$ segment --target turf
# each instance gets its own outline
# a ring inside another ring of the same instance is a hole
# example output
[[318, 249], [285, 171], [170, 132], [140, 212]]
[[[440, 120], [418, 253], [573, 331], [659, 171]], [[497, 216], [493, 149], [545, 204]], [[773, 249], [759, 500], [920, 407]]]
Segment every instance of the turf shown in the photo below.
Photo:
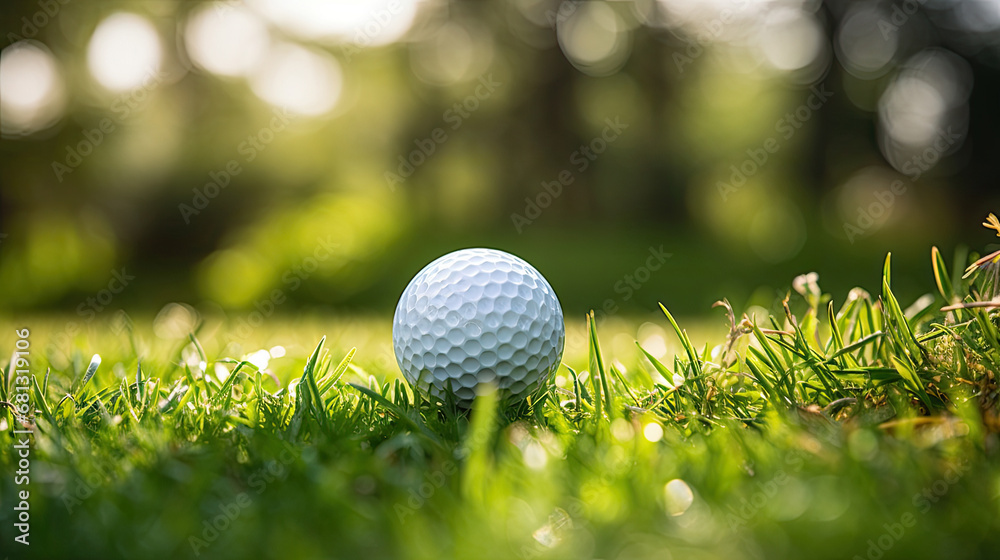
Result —
[[[389, 329], [384, 322], [331, 326], [331, 337], [288, 345], [284, 358], [276, 349], [265, 367], [249, 341], [273, 340], [287, 325], [275, 320], [234, 343], [234, 325], [196, 319], [179, 306], [150, 332], [131, 321], [94, 325], [91, 334], [57, 338], [58, 328], [35, 328], [31, 335], [30, 374], [19, 380], [17, 362], [4, 362], [0, 413], [0, 543], [9, 558], [556, 558], [577, 559], [993, 557], [1000, 541], [1000, 479], [996, 372], [1000, 371], [1000, 338], [989, 273], [962, 279], [934, 250], [932, 294], [904, 308], [892, 294], [891, 259], [886, 260], [881, 294], [855, 290], [835, 303], [812, 275], [798, 278], [774, 317], [741, 317], [720, 301], [727, 332], [710, 344], [696, 343], [667, 311], [631, 349], [620, 344], [627, 328], [610, 333], [612, 323], [572, 322], [564, 365], [543, 391], [517, 406], [502, 406], [496, 394], [485, 392], [469, 412], [421, 399], [402, 382], [385, 347]], [[33, 429], [29, 486], [17, 482], [17, 429]], [[30, 546], [15, 543], [18, 491], [30, 490]], [[14, 415], [20, 385], [29, 387], [31, 418]], [[672, 357], [650, 329], [672, 336]]]

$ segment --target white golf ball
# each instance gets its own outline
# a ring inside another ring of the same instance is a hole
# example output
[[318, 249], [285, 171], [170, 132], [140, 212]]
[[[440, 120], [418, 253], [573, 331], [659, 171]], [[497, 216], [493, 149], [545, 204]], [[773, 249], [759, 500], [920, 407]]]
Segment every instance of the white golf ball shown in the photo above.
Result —
[[540, 387], [559, 366], [564, 346], [565, 332], [562, 309], [552, 287], [538, 271], [522, 259], [501, 251], [489, 249], [465, 249], [450, 253], [429, 264], [412, 279], [399, 300], [393, 322], [393, 345], [399, 367], [409, 383], [424, 395], [446, 403], [450, 399], [460, 406], [468, 406], [474, 399], [481, 384], [491, 383], [499, 389], [501, 400], [509, 402], [524, 398]]

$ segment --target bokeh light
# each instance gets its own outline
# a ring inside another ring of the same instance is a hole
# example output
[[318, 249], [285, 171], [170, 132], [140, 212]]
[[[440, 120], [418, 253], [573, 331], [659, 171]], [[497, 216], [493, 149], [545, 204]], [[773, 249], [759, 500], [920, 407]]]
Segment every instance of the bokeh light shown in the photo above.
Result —
[[[826, 206], [827, 213], [824, 217], [824, 225], [829, 233], [838, 237], [855, 240], [859, 237], [899, 223], [902, 216], [906, 216], [913, 203], [912, 196], [901, 196], [895, 193], [904, 193], [913, 187], [905, 178], [886, 165], [864, 167], [849, 175], [844, 182], [830, 192]], [[853, 226], [857, 231], [849, 230]]]
[[872, 78], [880, 76], [890, 69], [899, 47], [899, 33], [886, 33], [878, 26], [887, 21], [891, 15], [876, 5], [858, 4], [850, 8], [836, 32], [835, 47], [838, 59], [848, 73], [863, 78]]
[[450, 22], [443, 25], [424, 41], [414, 46], [412, 51], [411, 64], [414, 72], [420, 79], [435, 85], [447, 85], [472, 79], [486, 71], [493, 61], [493, 42], [488, 30], [476, 27], [471, 29], [457, 22]]
[[819, 21], [811, 14], [797, 8], [777, 8], [768, 13], [761, 28], [758, 40], [760, 49], [767, 62], [775, 69], [788, 72], [805, 69], [815, 62], [826, 58], [826, 37]]
[[978, 0], [974, 1], [963, 1], [955, 2], [956, 17], [961, 26], [971, 31], [983, 33], [993, 32], [1000, 28], [1000, 0]]
[[879, 103], [880, 148], [887, 161], [897, 169], [912, 176], [917, 168], [921, 174], [935, 165], [941, 157], [956, 150], [961, 146], [968, 124], [968, 99], [972, 86], [972, 72], [967, 62], [950, 51], [936, 48], [922, 51], [908, 60], [901, 71], [888, 86]]
[[26, 134], [49, 127], [61, 116], [65, 103], [65, 90], [64, 83], [55, 59], [44, 45], [29, 41], [20, 41], [9, 46], [0, 53], [0, 126], [5, 136]]
[[672, 516], [679, 516], [688, 511], [694, 500], [694, 496], [693, 492], [689, 486], [684, 480], [678, 479], [673, 479], [666, 484], [664, 489], [665, 505], [668, 514]]
[[153, 320], [153, 333], [160, 338], [170, 340], [176, 340], [184, 338], [190, 333], [195, 331], [199, 320], [198, 313], [192, 306], [186, 304], [171, 302], [161, 308]]
[[569, 15], [557, 23], [557, 32], [559, 43], [568, 60], [578, 69], [586, 74], [594, 76], [606, 76], [616, 72], [626, 63], [631, 47], [630, 33], [622, 18], [606, 3], [582, 3]]
[[[661, 16], [656, 20], [661, 26], [679, 30], [686, 34], [688, 39], [702, 46], [715, 43], [738, 44], [744, 42], [757, 31], [761, 20], [769, 8], [768, 3], [751, 1], [743, 2], [733, 2], [729, 0], [706, 0], [698, 2], [691, 2], [687, 0], [657, 0]], [[799, 2], [780, 3], [781, 7], [794, 8]]]
[[120, 12], [107, 17], [98, 25], [88, 45], [87, 58], [89, 69], [94, 78], [104, 87], [113, 91], [123, 91], [138, 87], [156, 74], [161, 67], [163, 51], [160, 38], [155, 27], [149, 20], [136, 14]]
[[338, 103], [343, 85], [343, 76], [340, 66], [334, 58], [325, 52], [310, 49], [291, 43], [279, 43], [274, 45], [251, 77], [251, 88], [260, 98], [275, 106], [301, 115], [316, 116], [329, 112]]
[[659, 442], [662, 438], [664, 433], [661, 425], [655, 422], [651, 422], [646, 424], [643, 430], [643, 434], [646, 440], [653, 443]]
[[894, 141], [906, 144], [920, 145], [929, 142], [937, 132], [947, 107], [947, 103], [936, 86], [924, 79], [913, 76], [901, 76], [887, 90], [884, 96], [881, 111], [882, 120], [885, 131]]
[[194, 63], [207, 71], [224, 76], [244, 76], [256, 67], [267, 51], [270, 43], [269, 33], [266, 24], [253, 12], [240, 6], [232, 6], [220, 3], [214, 3], [197, 8], [191, 15], [186, 27], [185, 40], [187, 51]]
[[360, 0], [348, 2], [332, 2], [324, 0], [248, 0], [251, 6], [281, 29], [300, 38], [330, 43], [352, 43], [366, 47], [385, 45], [399, 41], [407, 32], [413, 24], [423, 3], [418, 0]]
[[[3, 156], [0, 255], [12, 270], [27, 271], [28, 298], [54, 307], [73, 300], [76, 284], [38, 279], [45, 267], [23, 266], [37, 230], [28, 226], [58, 201], [68, 218], [95, 207], [106, 223], [112, 253], [149, 271], [171, 261], [170, 302], [191, 296], [232, 308], [253, 304], [305, 248], [290, 239], [293, 225], [273, 226], [290, 208], [303, 214], [324, 195], [385, 193], [406, 209], [407, 225], [382, 228], [397, 240], [362, 244], [379, 249], [383, 270], [355, 272], [331, 264], [299, 294], [303, 302], [337, 305], [354, 288], [359, 307], [384, 305], [410, 268], [455, 243], [505, 246], [552, 265], [568, 308], [588, 308], [611, 297], [625, 314], [654, 310], [658, 296], [692, 293], [673, 304], [700, 311], [740, 282], [776, 284], [803, 267], [820, 268], [827, 256], [854, 262], [914, 232], [909, 225], [919, 216], [958, 243], [957, 213], [991, 206], [993, 166], [992, 104], [1000, 55], [996, 1], [927, 0], [900, 7], [881, 1], [642, 0], [636, 3], [517, 0], [505, 5], [447, 0], [211, 0], [200, 3], [120, 3], [118, 9], [70, 2], [55, 16], [16, 2], [9, 7], [28, 39], [8, 46], [0, 57], [0, 127], [5, 138], [19, 138]], [[620, 247], [658, 245], [669, 238], [710, 281], [683, 274], [658, 274], [625, 302], [615, 282], [637, 266]], [[884, 188], [888, 177], [908, 179], [911, 190], [864, 238], [867, 244], [848, 244], [842, 228]], [[586, 278], [564, 272], [591, 252], [609, 264]], [[201, 193], [207, 179], [232, 164], [240, 167], [211, 198]], [[363, 225], [349, 220], [344, 239], [368, 239]], [[673, 338], [661, 333], [647, 340], [655, 351], [672, 348]], [[368, 217], [400, 219], [381, 206], [365, 206]], [[621, 139], [603, 140], [609, 122], [622, 122]], [[523, 233], [511, 225], [514, 214], [531, 219]], [[199, 206], [195, 215], [177, 212], [178, 204]], [[734, 266], [746, 271], [746, 278], [728, 279]], [[815, 104], [816, 90], [833, 92]], [[315, 223], [344, 221], [338, 214]]]

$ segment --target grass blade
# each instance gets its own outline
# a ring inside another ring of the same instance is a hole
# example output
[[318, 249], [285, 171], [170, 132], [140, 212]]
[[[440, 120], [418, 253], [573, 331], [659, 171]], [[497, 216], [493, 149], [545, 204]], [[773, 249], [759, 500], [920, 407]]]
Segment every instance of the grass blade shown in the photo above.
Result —
[[338, 381], [339, 381], [347, 370], [352, 360], [356, 353], [357, 348], [352, 348], [342, 360], [334, 371], [319, 387], [319, 394], [323, 395]]
[[362, 385], [354, 383], [348, 384], [353, 388], [382, 406], [393, 416], [408, 426], [418, 434], [423, 436], [439, 448], [443, 449], [439, 440], [426, 426], [418, 422], [398, 406], [384, 397], [376, 391]]
[[932, 257], [932, 267], [936, 285], [940, 294], [949, 305], [957, 302], [953, 284], [945, 263], [938, 247], [934, 246], [931, 251]]
[[925, 406], [928, 411], [932, 410], [930, 399], [912, 363], [908, 360], [901, 359], [892, 355], [891, 360], [893, 365], [896, 370], [903, 379], [908, 388], [918, 396]]
[[685, 331], [681, 329], [674, 318], [661, 302], [659, 306], [661, 310], [668, 319], [688, 357], [693, 376], [700, 379], [703, 374], [702, 366], [697, 353]]
[[51, 409], [50, 409], [46, 400], [45, 395], [37, 380], [36, 376], [32, 375], [32, 379], [33, 387], [36, 399], [36, 405], [38, 405], [44, 416], [54, 428], [55, 426], [55, 421], [52, 415]]
[[919, 364], [923, 359], [924, 353], [923, 349], [917, 340], [912, 329], [890, 287], [891, 279], [891, 252], [886, 258], [883, 273], [883, 296], [882, 300], [885, 306], [884, 312], [886, 316], [887, 325], [894, 328], [887, 331], [894, 342], [899, 346], [901, 351]]
[[91, 378], [95, 375], [97, 370], [101, 363], [101, 358], [99, 354], [94, 354], [84, 376], [81, 384], [76, 393], [82, 393]]
[[591, 376], [591, 381], [593, 388], [596, 412], [597, 418], [601, 417], [603, 407], [609, 417], [613, 416], [612, 396], [610, 390], [604, 363], [596, 330], [596, 320], [593, 310], [587, 316], [587, 320], [589, 335], [589, 349]]

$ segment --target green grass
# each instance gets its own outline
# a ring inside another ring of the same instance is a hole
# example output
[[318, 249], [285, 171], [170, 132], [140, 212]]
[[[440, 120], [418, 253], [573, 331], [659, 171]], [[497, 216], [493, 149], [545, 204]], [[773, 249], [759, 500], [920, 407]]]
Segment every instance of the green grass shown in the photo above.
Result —
[[[179, 308], [157, 319], [153, 330], [134, 324], [119, 331], [54, 340], [60, 321], [52, 318], [32, 331], [30, 389], [35, 427], [30, 470], [30, 547], [14, 543], [15, 479], [18, 418], [4, 405], [0, 441], [0, 543], [9, 558], [597, 558], [613, 560], [677, 558], [991, 558], [1000, 542], [1000, 479], [996, 372], [1000, 371], [1000, 331], [993, 307], [964, 307], [942, 313], [941, 307], [983, 299], [981, 282], [949, 271], [937, 251], [933, 252], [934, 294], [904, 308], [892, 294], [890, 259], [886, 260], [881, 294], [856, 291], [836, 303], [809, 277], [798, 278], [778, 317], [739, 317], [722, 301], [726, 330], [715, 345], [696, 343], [664, 307], [659, 325], [570, 321], [565, 365], [543, 391], [518, 407], [501, 408], [493, 394], [484, 394], [467, 413], [414, 396], [394, 369], [385, 321], [296, 325], [276, 320], [235, 341], [232, 325]], [[283, 340], [289, 355], [272, 359], [263, 373], [247, 359], [251, 350], [268, 347]], [[11, 363], [4, 363], [0, 401], [13, 404], [15, 392]], [[326, 326], [331, 338], [307, 335]]]

